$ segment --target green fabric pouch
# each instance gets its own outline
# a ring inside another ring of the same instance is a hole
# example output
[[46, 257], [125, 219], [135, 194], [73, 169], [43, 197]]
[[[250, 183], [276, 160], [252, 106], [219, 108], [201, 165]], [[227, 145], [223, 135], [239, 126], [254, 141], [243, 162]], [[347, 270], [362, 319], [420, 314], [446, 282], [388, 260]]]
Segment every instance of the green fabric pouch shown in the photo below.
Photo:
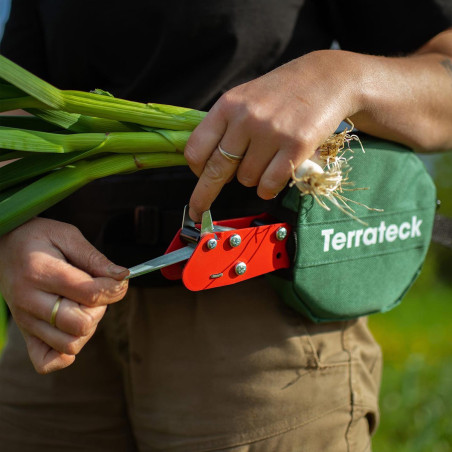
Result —
[[296, 187], [291, 188], [282, 200], [283, 206], [298, 214], [295, 228], [296, 248], [294, 261], [290, 276], [278, 274], [268, 275], [271, 281], [286, 303], [317, 322], [343, 320], [389, 310], [399, 303], [420, 272], [430, 242], [436, 206], [436, 188], [424, 165], [412, 151], [393, 143], [366, 138], [363, 142], [365, 153], [357, 146], [349, 163], [352, 168], [348, 178], [355, 188], [370, 187], [366, 190], [345, 191], [341, 193], [348, 198], [373, 208], [383, 209], [383, 212], [371, 211], [353, 203], [348, 203], [367, 227], [349, 217], [326, 201], [332, 210], [327, 211], [315, 202], [312, 196], [302, 196]]

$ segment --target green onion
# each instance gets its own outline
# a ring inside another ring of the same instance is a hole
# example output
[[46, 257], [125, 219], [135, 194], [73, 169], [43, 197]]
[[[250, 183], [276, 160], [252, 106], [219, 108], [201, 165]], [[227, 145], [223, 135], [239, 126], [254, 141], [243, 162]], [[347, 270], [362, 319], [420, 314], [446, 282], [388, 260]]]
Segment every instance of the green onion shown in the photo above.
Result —
[[[9, 144], [20, 145], [21, 149], [30, 148], [36, 154], [21, 159], [0, 168], [0, 191], [13, 186], [26, 180], [75, 162], [81, 159], [91, 158], [99, 154], [108, 152], [125, 154], [138, 153], [176, 152], [182, 151], [190, 132], [180, 131], [156, 131], [152, 132], [132, 133], [92, 134], [60, 135], [39, 133], [40, 138], [51, 137], [53, 141], [38, 142], [32, 134], [30, 143], [25, 143], [27, 136], [20, 143], [19, 140]], [[35, 155], [41, 151], [57, 153], [53, 154]], [[0, 127], [0, 143], [2, 143], [2, 131]], [[18, 158], [13, 154], [7, 153], [11, 158]], [[54, 143], [59, 140], [60, 146]], [[20, 134], [26, 132], [21, 130]]]
[[50, 108], [57, 109], [61, 109], [63, 106], [63, 102], [61, 94], [59, 90], [43, 80], [27, 71], [5, 57], [0, 55], [0, 77], [5, 81], [16, 87]]
[[114, 120], [132, 122], [138, 124], [159, 128], [165, 128], [177, 130], [193, 130], [200, 122], [205, 117], [205, 113], [195, 110], [152, 103], [146, 104], [118, 99], [103, 95], [73, 91], [62, 91], [65, 111], [100, 117]]
[[73, 132], [117, 132], [138, 131], [142, 130], [142, 126], [131, 123], [121, 122], [113, 120], [88, 116], [79, 114], [56, 110], [36, 109], [27, 108], [26, 111], [38, 118], [39, 118], [60, 128]]
[[186, 165], [183, 155], [175, 153], [158, 153], [152, 154], [118, 155], [104, 157], [93, 161], [82, 160], [51, 173], [15, 192], [0, 202], [0, 236], [8, 232], [27, 221], [58, 202], [90, 182], [94, 180], [116, 174], [131, 173], [140, 170], [152, 168]]
[[29, 95], [24, 97], [0, 99], [0, 111], [24, 108], [46, 108], [119, 121], [125, 121], [160, 128], [167, 128], [177, 130], [193, 130], [204, 117], [206, 113], [191, 109], [151, 103], [147, 104], [119, 99], [103, 94], [66, 90], [60, 90], [0, 55], [0, 77]]
[[126, 153], [137, 152], [143, 152], [147, 150], [176, 151], [183, 151], [186, 142], [190, 134], [188, 131], [171, 131], [159, 133], [157, 128], [150, 132], [128, 132], [94, 133], [60, 134], [4, 127], [0, 127], [0, 147], [5, 149], [21, 151], [38, 152], [69, 153], [68, 152], [89, 150], [102, 145], [103, 152], [122, 152]]
[[25, 108], [32, 116], [25, 117], [0, 116], [0, 162], [11, 161], [0, 168], [0, 235], [4, 234], [63, 199], [92, 180], [116, 174], [125, 174], [144, 169], [171, 166], [187, 165], [182, 153], [192, 131], [205, 116], [204, 112], [186, 108], [158, 104], [134, 102], [113, 97], [110, 93], [100, 90], [89, 93], [78, 91], [60, 90], [0, 55], [0, 111]]
[[35, 98], [31, 96], [23, 96], [25, 97], [0, 99], [0, 112], [5, 112], [14, 110], [34, 108], [38, 109], [45, 108], [46, 105]]

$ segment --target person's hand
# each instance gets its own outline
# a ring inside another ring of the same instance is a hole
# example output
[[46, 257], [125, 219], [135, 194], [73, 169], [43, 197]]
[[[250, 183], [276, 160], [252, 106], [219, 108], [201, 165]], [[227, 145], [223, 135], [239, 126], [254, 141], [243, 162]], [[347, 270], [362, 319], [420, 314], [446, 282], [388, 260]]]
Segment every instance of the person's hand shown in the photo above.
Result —
[[[52, 220], [36, 218], [21, 226], [0, 238], [0, 292], [5, 299], [15, 320], [25, 339], [30, 358], [37, 372], [45, 374], [66, 367], [73, 363], [77, 354], [93, 335], [99, 322], [103, 316], [108, 304], [121, 300], [127, 291], [128, 283], [123, 280], [127, 273], [127, 269], [116, 266], [91, 245], [74, 226]], [[59, 296], [61, 301], [55, 316], [54, 307]], [[50, 325], [53, 311], [54, 325]]]
[[[193, 132], [185, 148], [187, 162], [199, 179], [190, 200], [190, 217], [196, 221], [208, 209], [225, 183], [236, 174], [239, 182], [248, 187], [257, 186], [257, 194], [265, 200], [275, 196], [284, 188], [291, 176], [290, 160], [297, 167], [315, 151], [335, 130], [342, 120], [349, 117], [358, 129], [369, 134], [404, 144], [415, 150], [428, 152], [450, 149], [452, 145], [451, 120], [452, 28], [434, 37], [411, 55], [404, 57], [383, 57], [338, 50], [325, 50], [313, 52], [290, 62], [259, 78], [231, 89], [218, 100], [205, 118]], [[231, 160], [226, 153], [236, 156], [241, 160]]]
[[[185, 156], [191, 169], [200, 178], [190, 200], [190, 216], [197, 221], [203, 211], [208, 210], [224, 184], [236, 174], [239, 182], [248, 187], [257, 186], [257, 194], [264, 199], [272, 199], [284, 188], [291, 176], [290, 160], [297, 166], [312, 155], [320, 144], [334, 132], [342, 120], [356, 112], [359, 107], [353, 88], [354, 82], [351, 69], [355, 55], [348, 52], [334, 51], [318, 51], [293, 61], [257, 79], [234, 88], [223, 95], [216, 103], [202, 122], [193, 132], [185, 148]], [[225, 152], [244, 158], [240, 161], [230, 160], [219, 151], [218, 144]]]

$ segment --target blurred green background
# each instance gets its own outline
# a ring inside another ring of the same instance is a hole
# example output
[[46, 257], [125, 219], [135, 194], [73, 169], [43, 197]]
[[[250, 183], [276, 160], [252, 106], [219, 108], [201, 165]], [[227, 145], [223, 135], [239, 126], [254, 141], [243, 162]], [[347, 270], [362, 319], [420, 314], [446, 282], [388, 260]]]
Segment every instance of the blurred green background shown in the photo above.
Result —
[[[438, 276], [438, 253], [442, 254], [444, 250], [432, 245], [422, 273], [400, 306], [388, 313], [372, 316], [369, 320], [370, 327], [383, 350], [384, 358], [383, 380], [380, 399], [381, 423], [373, 442], [373, 452], [447, 452], [452, 450], [452, 342], [450, 338], [452, 311], [452, 285]], [[447, 266], [448, 271], [452, 274], [452, 249]]]
[[[374, 438], [373, 447], [374, 452], [452, 452], [452, 342], [451, 338], [452, 324], [452, 250], [432, 243], [421, 274], [399, 307], [387, 313], [370, 316], [369, 321], [371, 329], [383, 349], [384, 361], [383, 379], [380, 399], [381, 415], [381, 425]], [[438, 188], [438, 197], [441, 202], [439, 213], [452, 218], [452, 152], [443, 155], [421, 156], [432, 174]]]
[[[373, 446], [374, 452], [452, 452], [452, 342], [449, 335], [452, 330], [452, 250], [433, 244], [430, 249], [422, 273], [399, 307], [388, 313], [371, 316], [369, 320], [371, 329], [382, 347], [384, 356], [383, 380], [380, 400], [381, 412], [381, 424], [375, 436]], [[438, 197], [442, 201], [440, 212], [452, 218], [452, 152], [423, 159], [433, 175], [438, 188]], [[6, 314], [4, 304], [0, 303], [0, 350], [3, 343]]]

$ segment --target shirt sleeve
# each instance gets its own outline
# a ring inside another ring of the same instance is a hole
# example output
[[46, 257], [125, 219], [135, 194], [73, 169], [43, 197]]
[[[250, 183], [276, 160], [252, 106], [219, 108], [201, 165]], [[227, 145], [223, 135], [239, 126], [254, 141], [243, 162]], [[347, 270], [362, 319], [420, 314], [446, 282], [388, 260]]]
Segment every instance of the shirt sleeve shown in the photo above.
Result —
[[6, 24], [3, 37], [0, 46], [0, 53], [26, 69], [39, 76], [45, 79], [46, 73], [46, 59], [44, 38], [37, 0], [12, 0], [9, 19]]
[[405, 55], [415, 51], [437, 34], [452, 26], [452, 2], [448, 0], [340, 0], [328, 0], [330, 12], [330, 24], [334, 28], [338, 43], [342, 49], [363, 53], [391, 56]]

